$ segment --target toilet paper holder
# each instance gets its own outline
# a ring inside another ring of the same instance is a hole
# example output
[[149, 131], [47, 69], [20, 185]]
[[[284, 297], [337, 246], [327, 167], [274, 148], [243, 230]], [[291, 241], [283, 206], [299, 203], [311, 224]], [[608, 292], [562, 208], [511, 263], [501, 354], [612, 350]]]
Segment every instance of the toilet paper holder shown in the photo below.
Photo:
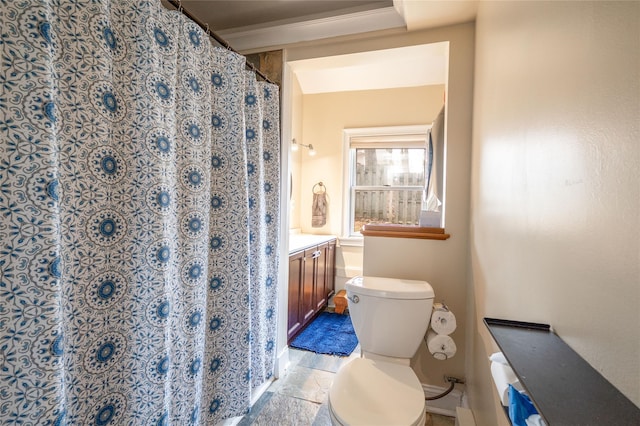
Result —
[[438, 310], [439, 309], [449, 312], [451, 311], [445, 302], [446, 301], [442, 301], [435, 304], [434, 305], [434, 309]]

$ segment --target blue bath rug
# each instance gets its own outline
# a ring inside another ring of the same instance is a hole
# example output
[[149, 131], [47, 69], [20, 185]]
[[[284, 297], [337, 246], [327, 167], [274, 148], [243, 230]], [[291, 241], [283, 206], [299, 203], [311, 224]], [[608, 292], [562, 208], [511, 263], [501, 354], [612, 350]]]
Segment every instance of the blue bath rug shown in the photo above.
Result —
[[290, 344], [291, 347], [306, 350], [321, 354], [344, 356], [349, 356], [357, 346], [358, 342], [350, 317], [351, 316], [327, 312], [323, 312], [310, 323]]

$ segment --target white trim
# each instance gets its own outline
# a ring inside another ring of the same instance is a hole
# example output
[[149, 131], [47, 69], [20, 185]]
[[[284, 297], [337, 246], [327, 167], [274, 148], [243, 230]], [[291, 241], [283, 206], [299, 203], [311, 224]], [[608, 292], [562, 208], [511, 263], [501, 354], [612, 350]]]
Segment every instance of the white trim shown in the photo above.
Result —
[[325, 18], [293, 23], [289, 23], [268, 27], [252, 26], [217, 32], [238, 51], [248, 51], [254, 49], [287, 45], [302, 42], [353, 34], [397, 28], [407, 28], [404, 19], [393, 6]]
[[460, 407], [456, 407], [456, 419], [455, 426], [476, 426], [475, 419], [472, 410], [466, 408]]
[[[287, 57], [287, 51], [283, 51], [283, 82], [281, 89], [281, 167], [280, 186], [281, 190], [280, 209], [280, 250], [277, 298], [279, 307], [288, 307], [289, 257], [289, 237], [290, 215], [289, 206], [291, 182], [289, 178], [291, 169], [290, 152], [290, 144], [292, 128], [292, 95], [291, 91], [292, 85], [290, 67], [286, 65]], [[281, 355], [276, 359], [275, 378], [281, 377], [288, 362], [287, 331], [288, 314], [287, 309], [277, 309], [277, 324], [276, 353]], [[284, 353], [284, 363], [280, 360]]]
[[402, 16], [406, 23], [405, 12], [405, 0], [393, 0], [393, 6], [396, 10], [399, 15]]
[[343, 237], [339, 238], [340, 246], [345, 246], [362, 247], [364, 243], [364, 239], [363, 236], [352, 236], [350, 237]]
[[239, 424], [241, 420], [245, 417], [241, 416], [237, 416], [239, 417], [235, 417], [228, 419], [226, 419], [216, 424], [216, 426], [235, 426]]
[[336, 270], [336, 277], [348, 278], [352, 278], [363, 274], [362, 268], [350, 267], [337, 267]]
[[342, 225], [342, 237], [340, 240], [342, 245], [342, 241], [355, 241], [356, 236], [352, 236], [350, 225], [350, 216], [352, 215], [350, 198], [350, 183], [352, 179], [350, 148], [350, 140], [353, 130], [351, 129], [344, 129], [343, 132], [343, 186], [342, 184], [343, 192]]
[[471, 408], [468, 400], [468, 396], [466, 392], [464, 392], [462, 397], [461, 406], [462, 408], [469, 409]]
[[[442, 398], [430, 401], [426, 401], [426, 408], [428, 412], [452, 417], [456, 417], [456, 407], [461, 406], [462, 397], [463, 393], [459, 389], [455, 389]], [[431, 397], [439, 395], [446, 391], [446, 388], [425, 384], [421, 384], [426, 397]]]
[[258, 387], [255, 391], [253, 391], [251, 396], [250, 405], [251, 406], [255, 405], [258, 400], [267, 390], [270, 387], [274, 380], [274, 378], [271, 378]]
[[274, 373], [275, 379], [280, 379], [284, 376], [289, 366], [290, 361], [289, 356], [289, 348], [287, 345], [279, 354], [276, 358], [275, 365], [275, 371]]
[[[350, 219], [353, 215], [353, 211], [354, 207], [351, 202], [351, 182], [354, 177], [351, 169], [351, 165], [353, 161], [351, 147], [351, 140], [369, 137], [376, 137], [377, 140], [382, 140], [387, 136], [395, 136], [399, 135], [405, 137], [410, 136], [421, 135], [425, 135], [425, 140], [432, 126], [431, 124], [421, 124], [417, 125], [393, 126], [358, 128], [349, 128], [343, 129], [343, 200], [342, 223], [342, 237], [339, 241], [346, 241], [347, 245], [360, 245], [355, 243], [362, 237], [352, 234]], [[354, 244], [347, 243], [353, 241]]]
[[349, 135], [349, 137], [383, 136], [388, 135], [407, 135], [426, 134], [432, 126], [431, 124], [419, 124], [417, 125], [395, 126], [374, 127], [358, 128], [349, 128], [343, 129], [343, 132]]

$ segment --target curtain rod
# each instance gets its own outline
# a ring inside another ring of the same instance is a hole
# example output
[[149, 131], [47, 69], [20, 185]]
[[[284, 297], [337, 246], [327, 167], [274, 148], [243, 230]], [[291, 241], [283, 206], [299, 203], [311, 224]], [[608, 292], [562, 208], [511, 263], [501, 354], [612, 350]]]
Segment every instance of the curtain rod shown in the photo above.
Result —
[[[207, 35], [213, 38], [218, 43], [227, 49], [235, 53], [246, 56], [233, 49], [229, 43], [215, 32], [209, 29], [209, 25], [204, 23], [189, 11], [183, 7], [180, 0], [166, 0], [180, 12], [189, 18], [205, 31]], [[277, 84], [271, 80], [252, 63], [247, 60], [246, 65], [255, 73], [269, 83]]]

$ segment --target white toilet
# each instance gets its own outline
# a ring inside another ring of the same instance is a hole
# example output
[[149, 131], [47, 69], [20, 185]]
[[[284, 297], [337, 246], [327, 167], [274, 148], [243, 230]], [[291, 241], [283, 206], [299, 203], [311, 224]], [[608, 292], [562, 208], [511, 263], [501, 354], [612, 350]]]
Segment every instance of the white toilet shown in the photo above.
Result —
[[362, 357], [354, 359], [343, 366], [338, 372], [329, 393], [329, 407], [332, 424], [348, 426], [365, 425], [425, 425], [425, 395], [419, 380], [409, 365], [410, 360], [416, 352], [428, 328], [432, 310], [434, 295], [433, 288], [426, 282], [420, 281], [363, 276], [351, 279], [346, 284], [349, 311], [361, 348]]

